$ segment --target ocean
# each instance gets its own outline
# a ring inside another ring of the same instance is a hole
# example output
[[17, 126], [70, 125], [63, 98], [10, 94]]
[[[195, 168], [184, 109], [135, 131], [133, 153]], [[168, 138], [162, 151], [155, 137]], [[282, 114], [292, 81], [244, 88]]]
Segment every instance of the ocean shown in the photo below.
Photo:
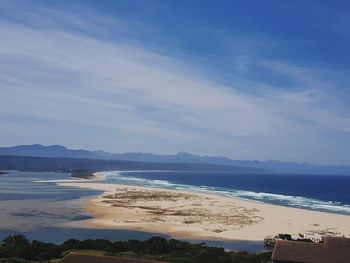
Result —
[[324, 175], [260, 174], [235, 174], [222, 172], [218, 173], [212, 172], [163, 172], [155, 171], [143, 172], [139, 171], [137, 172], [105, 172], [106, 182], [113, 183], [173, 189], [198, 191], [219, 194], [230, 197], [238, 197], [243, 199], [272, 204], [305, 209], [319, 211], [341, 214], [350, 215], [350, 176]]
[[[270, 174], [238, 174], [207, 172], [166, 172], [152, 171], [116, 172], [103, 172], [103, 183], [132, 185], [213, 193], [231, 197], [237, 197], [253, 201], [327, 212], [350, 215], [350, 176], [288, 175]], [[69, 238], [83, 239], [92, 238], [103, 238], [115, 241], [133, 238], [142, 240], [160, 234], [129, 230], [69, 228], [66, 224], [74, 221], [91, 218], [89, 214], [82, 210], [79, 204], [80, 199], [87, 196], [100, 194], [101, 191], [63, 186], [58, 186], [54, 181], [59, 180], [71, 180], [70, 175], [63, 173], [10, 171], [9, 175], [0, 175], [0, 240], [10, 234], [22, 233], [30, 238], [48, 242], [60, 243]], [[263, 242], [231, 241], [187, 240], [196, 243], [204, 242], [209, 245], [220, 246], [230, 249], [236, 250], [259, 251], [263, 249]]]

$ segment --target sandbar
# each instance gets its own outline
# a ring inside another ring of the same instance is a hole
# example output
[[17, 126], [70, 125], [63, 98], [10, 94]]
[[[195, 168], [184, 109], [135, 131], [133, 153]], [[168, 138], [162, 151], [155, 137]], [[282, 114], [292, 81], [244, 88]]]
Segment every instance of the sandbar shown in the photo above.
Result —
[[321, 236], [326, 235], [350, 237], [350, 216], [287, 207], [250, 201], [213, 194], [198, 192], [151, 188], [136, 186], [109, 184], [98, 182], [69, 182], [65, 181], [57, 184], [67, 186], [102, 190], [103, 194], [82, 199], [81, 204], [82, 208], [94, 218], [86, 220], [73, 222], [69, 226], [88, 228], [128, 229], [167, 234], [175, 238], [221, 240], [233, 240], [262, 241], [265, 237], [285, 233], [296, 235], [300, 233], [313, 236]]

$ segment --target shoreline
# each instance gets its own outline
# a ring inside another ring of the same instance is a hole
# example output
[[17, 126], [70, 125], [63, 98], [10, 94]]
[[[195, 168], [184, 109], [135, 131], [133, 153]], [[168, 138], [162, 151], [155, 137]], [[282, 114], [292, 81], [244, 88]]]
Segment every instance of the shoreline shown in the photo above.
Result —
[[204, 239], [216, 241], [261, 241], [267, 236], [273, 236], [283, 232], [296, 235], [300, 233], [316, 236], [327, 235], [339, 235], [350, 236], [350, 216], [281, 206], [251, 201], [208, 193], [202, 193], [190, 191], [154, 188], [127, 185], [109, 184], [84, 180], [84, 182], [78, 182], [66, 181], [57, 183], [62, 186], [85, 188], [103, 191], [101, 195], [83, 198], [79, 202], [83, 209], [94, 218], [91, 219], [69, 223], [68, 227], [136, 230], [169, 235], [175, 238], [190, 239]]

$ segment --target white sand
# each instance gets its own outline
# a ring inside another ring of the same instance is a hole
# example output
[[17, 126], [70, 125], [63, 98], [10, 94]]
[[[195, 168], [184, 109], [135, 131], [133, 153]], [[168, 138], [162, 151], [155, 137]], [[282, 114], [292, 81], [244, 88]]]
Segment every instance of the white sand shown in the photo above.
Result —
[[350, 236], [350, 216], [299, 209], [247, 201], [236, 198], [230, 198], [218, 195], [172, 190], [99, 183], [73, 182], [61, 182], [60, 185], [104, 190], [104, 194], [97, 197], [83, 199], [82, 205], [84, 209], [93, 216], [93, 219], [72, 223], [76, 227], [113, 228], [138, 230], [163, 233], [180, 238], [194, 238], [244, 240], [258, 241], [265, 237], [282, 233], [296, 234], [300, 233], [307, 234], [313, 233]]

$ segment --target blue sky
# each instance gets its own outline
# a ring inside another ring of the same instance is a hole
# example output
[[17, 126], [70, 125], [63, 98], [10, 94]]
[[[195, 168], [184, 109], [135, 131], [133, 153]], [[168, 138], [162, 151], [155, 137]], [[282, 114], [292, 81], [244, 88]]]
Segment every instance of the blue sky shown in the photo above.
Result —
[[37, 143], [48, 144], [62, 144], [72, 148], [99, 149], [116, 152], [138, 151], [171, 154], [182, 150], [204, 155], [223, 155], [236, 159], [303, 161], [321, 164], [350, 164], [350, 5], [345, 1], [138, 1], [10, 1], [0, 0], [0, 146]]

